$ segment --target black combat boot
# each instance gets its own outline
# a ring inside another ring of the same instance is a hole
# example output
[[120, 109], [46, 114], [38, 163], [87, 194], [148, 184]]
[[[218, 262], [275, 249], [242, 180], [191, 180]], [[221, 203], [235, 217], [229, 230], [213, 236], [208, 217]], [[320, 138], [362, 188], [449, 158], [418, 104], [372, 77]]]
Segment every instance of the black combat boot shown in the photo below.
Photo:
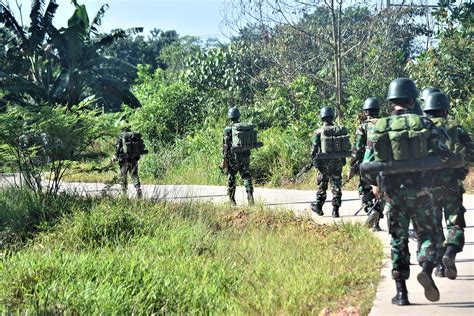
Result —
[[376, 232], [381, 231], [382, 231], [382, 229], [379, 224], [380, 218], [378, 221], [374, 223], [372, 227], [372, 231]]
[[444, 278], [446, 276], [445, 273], [445, 268], [443, 264], [438, 264], [435, 271], [435, 276], [440, 278]]
[[324, 214], [322, 210], [322, 205], [318, 203], [311, 203], [311, 205], [310, 206], [312, 211], [321, 216], [325, 215]]
[[408, 300], [408, 294], [405, 280], [395, 280], [397, 293], [396, 294], [392, 299], [392, 304], [400, 306], [403, 306], [410, 305], [410, 303]]
[[455, 247], [450, 245], [448, 245], [446, 249], [445, 253], [442, 259], [442, 262], [445, 267], [445, 273], [446, 277], [452, 280], [456, 279], [457, 275], [457, 271], [455, 263], [455, 258], [458, 251], [459, 250]]
[[137, 188], [136, 190], [137, 194], [137, 197], [138, 199], [142, 199], [143, 195], [141, 188]]
[[253, 205], [255, 204], [254, 201], [253, 192], [252, 190], [248, 190], [247, 193], [248, 203], [249, 205]]
[[236, 205], [235, 194], [235, 188], [232, 188], [228, 189], [228, 194], [230, 201], [232, 205]]
[[335, 206], [333, 207], [332, 216], [334, 218], [339, 218], [339, 207]]
[[422, 271], [417, 275], [417, 279], [419, 283], [423, 286], [424, 290], [425, 297], [430, 301], [435, 302], [439, 300], [440, 296], [440, 294], [438, 289], [432, 278], [433, 264], [427, 261], [423, 263], [422, 267]]

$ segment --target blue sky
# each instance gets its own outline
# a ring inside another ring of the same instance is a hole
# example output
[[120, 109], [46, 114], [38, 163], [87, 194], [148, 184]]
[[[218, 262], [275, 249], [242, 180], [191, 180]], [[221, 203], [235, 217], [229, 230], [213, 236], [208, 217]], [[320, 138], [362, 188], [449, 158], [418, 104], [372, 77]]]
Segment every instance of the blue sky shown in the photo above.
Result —
[[[226, 0], [107, 0], [78, 0], [78, 4], [85, 4], [91, 19], [102, 5], [107, 3], [110, 7], [103, 20], [100, 31], [108, 31], [115, 28], [144, 27], [145, 29], [144, 34], [147, 35], [151, 29], [156, 28], [164, 30], [175, 30], [181, 35], [192, 35], [201, 37], [202, 39], [213, 38], [218, 38], [224, 41], [226, 37], [221, 33], [220, 24], [222, 20], [221, 9]], [[71, 15], [74, 9], [69, 0], [57, 0], [59, 6], [54, 23], [57, 27], [66, 25], [68, 19]], [[23, 7], [22, 11], [26, 24], [28, 18], [31, 2], [30, 0], [17, 0]], [[11, 8], [15, 6], [15, 0], [9, 0]]]

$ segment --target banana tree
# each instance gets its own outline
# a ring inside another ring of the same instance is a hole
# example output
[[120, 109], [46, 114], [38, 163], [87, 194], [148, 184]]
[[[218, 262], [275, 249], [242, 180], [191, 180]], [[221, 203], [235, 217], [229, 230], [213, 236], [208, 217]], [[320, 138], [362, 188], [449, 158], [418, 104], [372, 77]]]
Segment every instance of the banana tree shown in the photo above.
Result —
[[4, 104], [9, 101], [21, 104], [35, 104], [46, 103], [51, 105], [58, 104], [70, 107], [93, 95], [98, 99], [98, 103], [107, 108], [118, 107], [122, 102], [132, 107], [139, 107], [140, 103], [130, 91], [130, 85], [135, 76], [136, 72], [134, 67], [121, 59], [102, 55], [103, 49], [117, 40], [142, 31], [141, 27], [127, 30], [117, 29], [108, 34], [98, 35], [98, 28], [107, 9], [107, 5], [102, 6], [91, 23], [86, 8], [74, 1], [75, 11], [68, 21], [68, 26], [58, 29], [51, 22], [58, 6], [54, 0], [50, 0], [45, 10], [45, 0], [34, 0], [30, 15], [31, 24], [26, 30], [19, 25], [9, 8], [3, 5], [0, 21], [9, 32], [8, 44], [5, 54], [6, 62], [12, 66], [0, 73], [0, 89], [3, 89], [5, 94], [2, 98]]

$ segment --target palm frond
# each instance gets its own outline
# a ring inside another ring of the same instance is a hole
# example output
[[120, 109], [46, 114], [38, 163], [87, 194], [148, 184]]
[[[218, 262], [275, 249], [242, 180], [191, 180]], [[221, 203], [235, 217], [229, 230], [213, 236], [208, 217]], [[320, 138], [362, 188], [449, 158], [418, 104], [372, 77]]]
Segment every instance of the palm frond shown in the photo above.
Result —
[[45, 11], [42, 22], [44, 29], [46, 30], [52, 27], [55, 28], [52, 24], [52, 21], [57, 9], [59, 5], [52, 1], [50, 1]]
[[103, 37], [101, 39], [94, 43], [94, 48], [97, 49], [104, 47], [109, 46], [115, 42], [116, 40], [130, 37], [143, 31], [143, 27], [138, 27], [136, 28], [132, 28], [124, 30], [122, 29], [115, 29], [110, 32], [110, 33]]
[[20, 41], [21, 45], [26, 44], [27, 40], [25, 33], [23, 29], [16, 20], [15, 18], [10, 11], [6, 6], [2, 4], [1, 7], [2, 11], [0, 15], [0, 23], [3, 23], [5, 27], [17, 36]]
[[90, 28], [90, 32], [95, 35], [98, 35], [98, 28], [102, 23], [102, 19], [106, 12], [109, 8], [109, 4], [105, 4], [101, 6], [101, 7], [94, 18], [91, 24]]
[[30, 21], [31, 19], [29, 30], [30, 35], [28, 43], [28, 47], [30, 51], [35, 51], [40, 48], [44, 40], [45, 33], [42, 21], [44, 2], [44, 0], [32, 0], [32, 6], [30, 14]]
[[133, 108], [137, 108], [141, 107], [140, 101], [130, 92], [129, 87], [119, 80], [109, 77], [103, 77], [99, 79], [100, 88], [104, 99], [115, 99], [120, 98], [121, 102], [126, 104]]

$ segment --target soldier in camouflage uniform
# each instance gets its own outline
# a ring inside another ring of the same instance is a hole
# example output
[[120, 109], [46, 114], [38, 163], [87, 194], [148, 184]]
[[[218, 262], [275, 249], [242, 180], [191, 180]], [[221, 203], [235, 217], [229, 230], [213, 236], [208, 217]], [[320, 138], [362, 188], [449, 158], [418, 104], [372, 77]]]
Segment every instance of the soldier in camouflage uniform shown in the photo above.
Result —
[[[435, 184], [432, 189], [432, 193], [435, 200], [436, 216], [439, 231], [438, 248], [438, 265], [434, 275], [441, 277], [447, 276], [450, 279], [455, 279], [457, 275], [455, 260], [456, 253], [462, 251], [464, 244], [464, 229], [466, 226], [464, 215], [465, 209], [462, 204], [462, 197], [464, 190], [462, 182], [467, 174], [467, 168], [455, 168], [453, 169], [445, 169], [437, 171]], [[461, 126], [448, 122], [449, 100], [447, 96], [440, 92], [430, 92], [424, 99], [425, 101], [423, 110], [428, 118], [439, 128], [444, 129], [449, 137], [446, 141], [449, 148], [454, 152], [461, 152], [466, 145], [472, 141], [469, 135]], [[442, 226], [443, 210], [446, 222], [448, 234], [446, 240], [444, 235]]]
[[323, 122], [323, 127], [317, 130], [313, 138], [312, 155], [313, 166], [318, 169], [317, 180], [318, 189], [316, 197], [316, 203], [311, 203], [311, 209], [320, 216], [324, 215], [322, 208], [326, 200], [328, 185], [329, 181], [331, 181], [331, 190], [333, 195], [332, 204], [333, 208], [332, 217], [336, 218], [339, 217], [339, 209], [341, 205], [341, 201], [342, 193], [341, 189], [342, 175], [342, 169], [346, 161], [345, 158], [329, 159], [321, 160], [315, 158], [317, 154], [321, 152], [321, 135], [325, 126], [333, 126], [335, 115], [333, 109], [329, 107], [323, 107], [320, 113], [320, 117]]
[[[434, 208], [430, 192], [430, 188], [433, 182], [429, 172], [414, 172], [392, 175], [381, 172], [377, 174], [374, 190], [376, 195], [382, 192], [387, 203], [385, 210], [387, 211], [389, 231], [392, 237], [392, 277], [395, 281], [397, 293], [392, 299], [392, 304], [399, 305], [409, 305], [406, 281], [410, 275], [410, 255], [408, 247], [408, 228], [411, 220], [414, 224], [419, 239], [418, 261], [423, 270], [417, 275], [418, 282], [424, 287], [426, 298], [431, 301], [439, 301], [439, 292], [432, 278], [432, 271], [436, 264], [436, 251], [437, 229], [435, 219], [433, 218]], [[415, 83], [409, 78], [399, 78], [392, 81], [389, 86], [387, 100], [394, 104], [394, 111], [388, 120], [394, 119], [398, 116], [406, 116], [412, 112], [418, 92]], [[421, 120], [424, 129], [428, 130], [429, 138], [427, 142], [429, 152], [444, 156], [448, 156], [452, 153], [441, 143], [439, 131], [428, 119]], [[369, 130], [364, 163], [375, 160], [374, 144], [371, 139], [373, 131]]]
[[240, 112], [238, 108], [234, 107], [229, 109], [227, 117], [230, 121], [230, 125], [225, 128], [223, 134], [223, 160], [221, 164], [221, 169], [227, 171], [228, 183], [227, 182], [228, 191], [228, 195], [231, 203], [235, 205], [236, 203], [235, 197], [236, 189], [236, 174], [239, 172], [243, 180], [246, 191], [249, 204], [254, 204], [252, 177], [250, 171], [250, 150], [245, 150], [247, 151], [233, 153], [231, 152], [232, 144], [232, 125], [240, 122]]
[[[348, 172], [348, 179], [351, 179], [355, 174], [359, 172], [359, 166], [364, 157], [367, 139], [367, 134], [368, 126], [375, 124], [379, 116], [380, 104], [378, 100], [374, 97], [367, 98], [364, 103], [363, 108], [365, 119], [360, 125], [358, 129], [354, 145], [352, 151], [352, 155], [350, 163], [350, 168]], [[372, 229], [375, 231], [380, 231], [379, 221], [383, 213], [383, 207], [380, 202], [374, 206], [375, 200], [371, 185], [361, 176], [359, 181], [358, 190], [365, 212], [368, 213], [372, 208], [372, 212], [379, 212], [372, 224]]]
[[117, 138], [116, 143], [116, 149], [115, 154], [113, 160], [118, 161], [120, 169], [120, 173], [122, 189], [122, 194], [127, 195], [128, 180], [127, 177], [128, 172], [130, 172], [134, 187], [136, 188], [137, 195], [138, 199], [142, 197], [142, 191], [140, 185], [140, 181], [138, 173], [138, 162], [140, 158], [140, 155], [132, 156], [127, 155], [124, 153], [123, 134], [130, 132], [130, 128], [126, 127], [123, 130], [121, 135]]

